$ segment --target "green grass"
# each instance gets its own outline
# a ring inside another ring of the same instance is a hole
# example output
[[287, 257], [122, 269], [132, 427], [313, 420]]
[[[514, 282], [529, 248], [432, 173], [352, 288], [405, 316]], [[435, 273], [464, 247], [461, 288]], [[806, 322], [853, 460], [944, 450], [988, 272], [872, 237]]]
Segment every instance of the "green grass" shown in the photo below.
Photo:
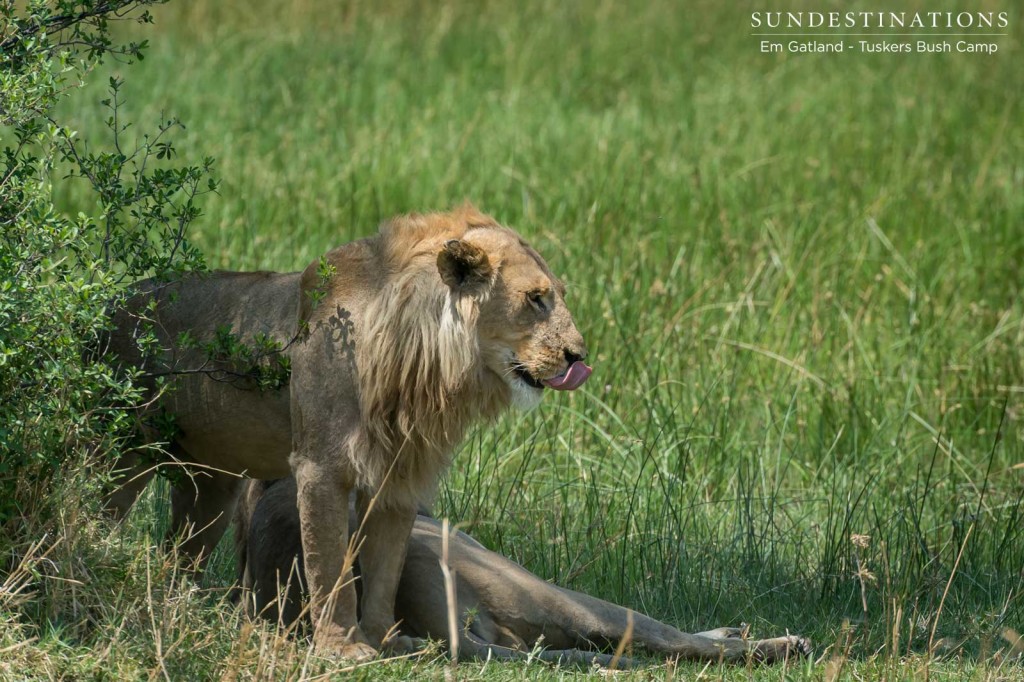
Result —
[[[215, 155], [223, 183], [193, 233], [214, 268], [298, 270], [333, 245], [367, 234], [392, 213], [447, 207], [467, 198], [524, 234], [568, 282], [570, 303], [597, 368], [585, 390], [476, 431], [461, 448], [436, 510], [468, 523], [479, 539], [554, 582], [629, 605], [690, 630], [749, 621], [760, 636], [788, 630], [813, 637], [823, 661], [786, 673], [797, 678], [828, 676], [828, 660], [847, 657], [845, 672], [866, 678], [924, 678], [931, 632], [950, 658], [930, 665], [936, 680], [1019, 675], [991, 658], [1005, 628], [1024, 629], [1024, 469], [1024, 282], [1024, 77], [1018, 16], [996, 55], [765, 55], [748, 34], [748, 12], [762, 3], [675, 3], [443, 2], [416, 9], [403, 3], [221, 2], [198, 0], [160, 8], [155, 29], [124, 28], [154, 43], [143, 63], [116, 69], [127, 78], [125, 115], [141, 132], [171, 113], [189, 126], [175, 141], [179, 159]], [[228, 669], [237, 619], [206, 602], [182, 621], [216, 633], [186, 650], [212, 676]], [[64, 112], [85, 137], [102, 139], [102, 76]], [[375, 666], [372, 677], [443, 676], [442, 663]], [[57, 635], [34, 644], [40, 654], [78, 646], [72, 661], [88, 660], [96, 645]], [[521, 666], [460, 666], [467, 679], [520, 679]], [[152, 638], [132, 642], [139, 676], [154, 659]], [[232, 576], [226, 556], [208, 582], [224, 587]], [[705, 677], [746, 678], [748, 670], [711, 668]], [[77, 188], [58, 189], [69, 208], [85, 201]], [[757, 670], [757, 679], [782, 679], [779, 670]], [[571, 676], [533, 666], [529, 675]], [[851, 535], [870, 536], [861, 549]]]

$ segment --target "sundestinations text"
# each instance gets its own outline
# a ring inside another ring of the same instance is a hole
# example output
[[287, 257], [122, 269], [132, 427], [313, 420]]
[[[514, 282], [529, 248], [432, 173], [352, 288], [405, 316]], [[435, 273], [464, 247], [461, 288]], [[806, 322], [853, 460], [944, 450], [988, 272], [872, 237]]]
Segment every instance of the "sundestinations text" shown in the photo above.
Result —
[[850, 11], [845, 12], [833, 11], [828, 12], [808, 11], [787, 12], [771, 11], [759, 11], [751, 13], [750, 27], [755, 28], [853, 28], [876, 29], [910, 28], [959, 29], [1008, 28], [1009, 17], [1006, 11], [964, 12], [934, 11], [914, 12]]

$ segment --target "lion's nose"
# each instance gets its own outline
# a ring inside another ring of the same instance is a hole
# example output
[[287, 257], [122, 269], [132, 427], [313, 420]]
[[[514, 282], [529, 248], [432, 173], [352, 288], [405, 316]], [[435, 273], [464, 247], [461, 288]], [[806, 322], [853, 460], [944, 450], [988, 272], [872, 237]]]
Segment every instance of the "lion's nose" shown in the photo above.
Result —
[[582, 355], [569, 349], [564, 349], [564, 355], [569, 367], [571, 367], [575, 362], [584, 360], [586, 356], [586, 350], [582, 348]]

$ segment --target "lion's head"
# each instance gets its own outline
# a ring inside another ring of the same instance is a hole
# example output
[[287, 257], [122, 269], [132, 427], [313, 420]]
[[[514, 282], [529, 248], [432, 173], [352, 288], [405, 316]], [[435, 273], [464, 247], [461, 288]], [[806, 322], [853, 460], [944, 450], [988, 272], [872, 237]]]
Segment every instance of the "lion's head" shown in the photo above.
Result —
[[588, 351], [564, 301], [565, 286], [554, 276], [542, 257], [514, 232], [468, 205], [453, 212], [403, 216], [384, 223], [376, 247], [385, 271], [383, 287], [365, 314], [364, 342], [358, 355], [364, 420], [374, 426], [384, 420], [392, 424], [389, 442], [396, 436], [441, 444], [454, 444], [472, 417], [491, 414], [509, 404], [530, 408], [538, 403], [545, 388], [570, 391], [582, 385], [592, 371], [583, 363]]
[[454, 292], [465, 286], [468, 272], [480, 281], [479, 310], [477, 333], [481, 363], [487, 371], [500, 378], [508, 389], [513, 405], [528, 408], [538, 404], [545, 387], [561, 390], [574, 390], [587, 379], [591, 370], [582, 362], [588, 353], [583, 338], [577, 329], [564, 299], [566, 287], [553, 274], [541, 256], [514, 232], [493, 223], [466, 231], [462, 238], [448, 241], [438, 256], [438, 266], [443, 280]]

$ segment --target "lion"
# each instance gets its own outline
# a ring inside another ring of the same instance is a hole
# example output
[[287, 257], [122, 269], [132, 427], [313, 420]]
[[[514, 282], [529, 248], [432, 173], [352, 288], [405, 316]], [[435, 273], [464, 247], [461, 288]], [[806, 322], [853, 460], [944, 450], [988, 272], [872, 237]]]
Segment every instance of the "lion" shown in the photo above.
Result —
[[[454, 578], [455, 609], [451, 613], [457, 624], [457, 648], [452, 646], [443, 566], [443, 524], [421, 513], [413, 526], [395, 605], [395, 617], [404, 634], [446, 642], [449, 648], [470, 659], [524, 660], [530, 657], [551, 662], [633, 667], [638, 661], [600, 651], [627, 645], [663, 656], [695, 660], [741, 662], [750, 659], [767, 663], [808, 656], [812, 650], [810, 640], [796, 635], [749, 641], [741, 628], [724, 627], [691, 635], [629, 609], [546, 582], [509, 559], [488, 550], [464, 532], [449, 532], [448, 567]], [[247, 614], [262, 616], [287, 628], [300, 627], [303, 619], [302, 547], [298, 540], [299, 520], [294, 479], [271, 482], [249, 481], [235, 513], [234, 525], [239, 581]]]
[[[172, 532], [187, 535], [180, 548], [192, 557], [209, 557], [230, 520], [243, 476], [260, 479], [296, 478], [299, 528], [312, 607], [315, 646], [348, 659], [367, 660], [382, 646], [400, 649], [416, 646], [410, 639], [387, 637], [394, 625], [394, 600], [417, 507], [430, 501], [454, 448], [472, 423], [493, 417], [510, 405], [533, 408], [546, 389], [575, 390], [589, 377], [586, 346], [565, 303], [565, 288], [540, 255], [516, 233], [468, 204], [454, 211], [400, 216], [384, 222], [376, 235], [337, 247], [299, 273], [217, 273], [191, 276], [169, 283], [149, 281], [116, 317], [111, 346], [125, 364], [143, 367], [147, 377], [174, 376], [175, 386], [154, 408], [172, 414], [176, 430], [168, 451], [194, 471], [172, 491]], [[229, 338], [276, 340], [291, 367], [286, 389], [255, 391], [231, 362], [210, 357], [202, 349], [229, 330]], [[357, 553], [362, 572], [361, 613], [347, 560], [350, 494], [355, 494], [364, 533]], [[109, 498], [116, 513], [126, 511], [150, 474], [137, 459], [125, 459], [122, 487]], [[150, 323], [164, 352], [144, 360], [134, 337]]]

